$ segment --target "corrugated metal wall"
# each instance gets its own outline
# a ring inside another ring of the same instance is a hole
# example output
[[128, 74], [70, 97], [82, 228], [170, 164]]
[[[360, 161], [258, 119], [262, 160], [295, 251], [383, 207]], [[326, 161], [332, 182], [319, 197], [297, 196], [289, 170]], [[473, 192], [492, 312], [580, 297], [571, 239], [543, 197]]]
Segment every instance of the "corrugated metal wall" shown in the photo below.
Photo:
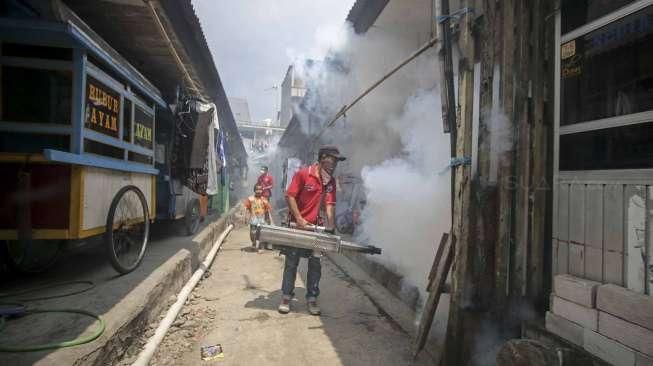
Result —
[[613, 283], [637, 292], [651, 295], [653, 291], [653, 239], [651, 233], [653, 226], [653, 181], [648, 184], [624, 184], [612, 182], [603, 183], [599, 182], [585, 183], [574, 180], [568, 181], [560, 179], [557, 192], [557, 210], [554, 214], [555, 226], [553, 234], [553, 274], [565, 273], [606, 283]]

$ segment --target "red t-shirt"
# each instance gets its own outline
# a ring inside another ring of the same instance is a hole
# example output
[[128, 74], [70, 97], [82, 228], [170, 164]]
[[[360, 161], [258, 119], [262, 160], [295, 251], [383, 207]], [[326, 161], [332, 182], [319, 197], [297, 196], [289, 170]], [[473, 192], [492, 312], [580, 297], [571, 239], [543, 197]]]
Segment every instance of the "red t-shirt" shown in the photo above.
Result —
[[263, 190], [262, 195], [268, 199], [271, 195], [271, 189], [273, 185], [273, 179], [271, 175], [266, 173], [259, 176], [257, 183], [258, 184], [262, 186]]
[[319, 176], [319, 168], [318, 163], [296, 171], [285, 195], [295, 198], [297, 202], [298, 208], [302, 217], [310, 223], [317, 224], [321, 197], [324, 189], [324, 205], [336, 205], [336, 186], [335, 181], [332, 177], [327, 185], [323, 185]]

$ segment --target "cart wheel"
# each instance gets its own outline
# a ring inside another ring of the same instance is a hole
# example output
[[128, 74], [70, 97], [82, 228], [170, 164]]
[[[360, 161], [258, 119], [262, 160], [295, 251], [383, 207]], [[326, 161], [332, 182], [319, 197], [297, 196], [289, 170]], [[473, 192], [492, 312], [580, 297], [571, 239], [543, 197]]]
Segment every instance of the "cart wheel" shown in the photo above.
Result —
[[198, 231], [200, 223], [200, 212], [199, 201], [196, 199], [192, 199], [189, 203], [187, 207], [184, 219], [184, 223], [185, 231], [186, 235], [194, 235]]
[[61, 240], [30, 240], [25, 242], [17, 241], [5, 241], [4, 246], [7, 265], [12, 271], [28, 274], [33, 273], [39, 273], [43, 272], [55, 264], [60, 256], [61, 250]]
[[112, 201], [107, 219], [105, 238], [105, 245], [108, 257], [115, 270], [123, 274], [133, 271], [141, 263], [148, 241], [150, 224], [149, 214], [145, 197], [137, 187], [129, 185], [120, 189]]

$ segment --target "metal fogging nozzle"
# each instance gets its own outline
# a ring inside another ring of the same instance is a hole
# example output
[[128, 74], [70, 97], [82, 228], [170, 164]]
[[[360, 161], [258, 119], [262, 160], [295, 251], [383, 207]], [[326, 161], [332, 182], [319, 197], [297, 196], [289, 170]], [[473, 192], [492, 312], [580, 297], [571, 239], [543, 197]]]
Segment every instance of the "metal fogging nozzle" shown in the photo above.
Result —
[[[363, 245], [351, 242], [341, 240], [340, 236], [317, 231], [313, 231], [267, 225], [258, 225], [256, 233], [257, 239], [261, 242], [265, 242], [275, 245], [326, 252], [333, 252], [340, 253], [344, 251], [358, 252], [368, 254], [381, 254], [381, 249], [377, 247], [369, 245]], [[321, 227], [313, 227], [317, 230]]]

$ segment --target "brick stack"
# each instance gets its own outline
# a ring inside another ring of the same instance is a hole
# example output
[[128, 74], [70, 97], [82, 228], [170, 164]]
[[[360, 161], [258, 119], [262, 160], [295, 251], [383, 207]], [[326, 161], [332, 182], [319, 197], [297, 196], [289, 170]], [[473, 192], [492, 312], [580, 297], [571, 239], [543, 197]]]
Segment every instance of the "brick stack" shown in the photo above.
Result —
[[554, 276], [554, 292], [551, 296], [551, 310], [546, 315], [546, 326], [547, 330], [573, 343], [605, 361], [615, 365], [642, 366], [653, 366], [653, 297], [639, 294], [622, 287], [610, 284], [602, 285], [601, 283], [565, 274]]

